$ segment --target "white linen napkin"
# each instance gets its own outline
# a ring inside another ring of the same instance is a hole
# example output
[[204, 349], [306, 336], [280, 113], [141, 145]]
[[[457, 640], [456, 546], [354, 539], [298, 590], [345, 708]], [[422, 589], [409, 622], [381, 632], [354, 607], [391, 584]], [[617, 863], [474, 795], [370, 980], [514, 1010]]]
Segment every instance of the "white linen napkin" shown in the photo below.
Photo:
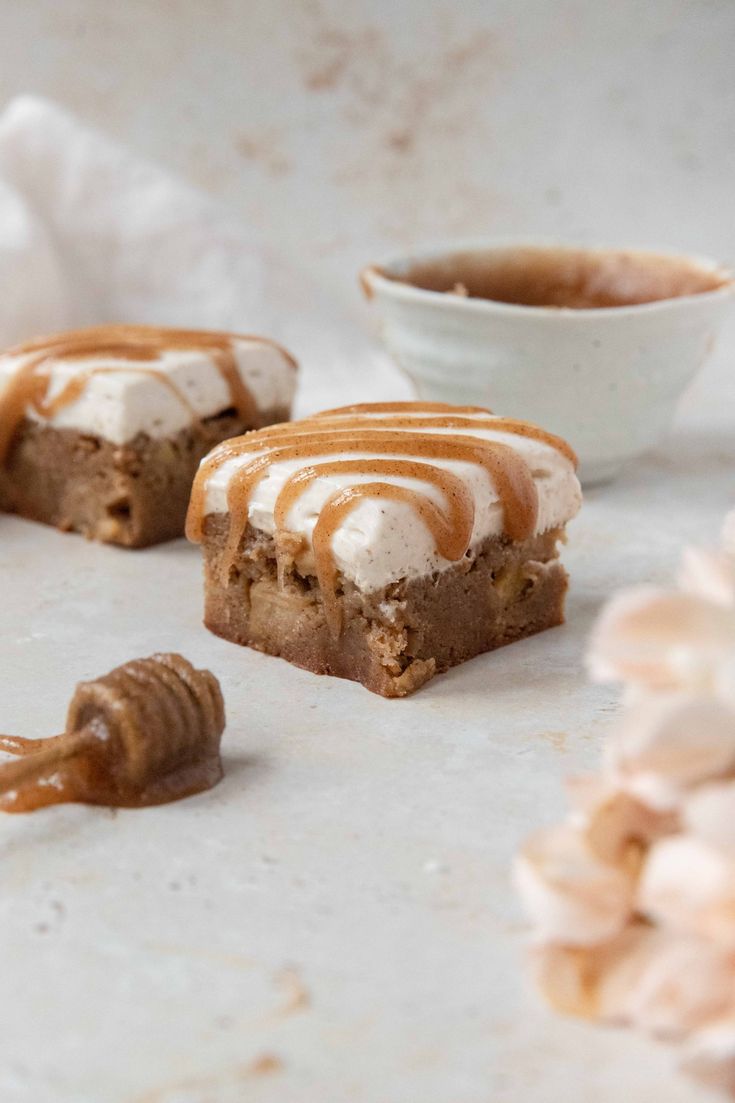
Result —
[[87, 126], [56, 104], [29, 95], [12, 100], [0, 117], [0, 347], [43, 333], [100, 322], [129, 322], [238, 330], [271, 336], [289, 347], [303, 366], [297, 413], [306, 413], [325, 406], [370, 399], [405, 397], [408, 387], [356, 319], [343, 304], [336, 304], [302, 270], [255, 237], [232, 215], [208, 197]]

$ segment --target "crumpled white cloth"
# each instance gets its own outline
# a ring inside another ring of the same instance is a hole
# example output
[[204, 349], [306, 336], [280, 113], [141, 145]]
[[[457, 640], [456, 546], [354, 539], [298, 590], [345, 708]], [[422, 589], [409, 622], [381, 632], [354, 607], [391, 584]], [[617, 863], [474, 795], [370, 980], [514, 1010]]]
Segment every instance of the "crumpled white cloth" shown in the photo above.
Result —
[[12, 99], [0, 118], [0, 347], [43, 333], [90, 324], [115, 321], [237, 330], [262, 334], [283, 342], [302, 363], [299, 413], [348, 402], [408, 396], [407, 385], [359, 322], [357, 291], [354, 318], [342, 303], [337, 304], [296, 264], [278, 254], [215, 201], [84, 124], [54, 103], [30, 95]]

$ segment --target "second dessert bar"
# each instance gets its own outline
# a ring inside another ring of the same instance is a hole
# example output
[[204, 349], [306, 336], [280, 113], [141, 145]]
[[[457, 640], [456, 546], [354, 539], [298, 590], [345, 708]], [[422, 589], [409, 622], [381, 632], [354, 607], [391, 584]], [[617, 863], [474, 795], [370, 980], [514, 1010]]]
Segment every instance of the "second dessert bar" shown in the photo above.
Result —
[[219, 441], [288, 417], [295, 384], [295, 362], [282, 348], [265, 339], [228, 333], [117, 325], [56, 334], [13, 348], [0, 358], [0, 509], [110, 543], [140, 547], [181, 536], [194, 475], [201, 458]]

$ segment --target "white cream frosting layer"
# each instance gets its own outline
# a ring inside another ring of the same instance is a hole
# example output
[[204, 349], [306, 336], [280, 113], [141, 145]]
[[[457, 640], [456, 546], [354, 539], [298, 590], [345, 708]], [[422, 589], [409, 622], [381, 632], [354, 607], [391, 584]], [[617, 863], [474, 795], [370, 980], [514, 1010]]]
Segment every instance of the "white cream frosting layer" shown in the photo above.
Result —
[[[27, 411], [27, 417], [61, 429], [65, 428], [100, 437], [115, 444], [124, 444], [141, 433], [158, 438], [170, 436], [191, 424], [193, 414], [201, 418], [214, 416], [232, 405], [229, 390], [211, 355], [201, 350], [170, 349], [153, 360], [142, 362], [106, 356], [53, 360], [43, 364], [51, 376], [48, 397], [51, 401], [74, 378], [96, 369], [111, 369], [90, 375], [80, 396], [48, 418], [41, 418], [31, 407]], [[296, 382], [296, 374], [286, 354], [278, 347], [259, 339], [233, 338], [232, 346], [240, 376], [260, 410], [290, 406]], [[4, 388], [34, 354], [0, 356], [0, 399]], [[170, 387], [150, 372], [150, 368], [165, 376], [175, 387]], [[186, 404], [177, 396], [176, 389], [186, 398]]]
[[[434, 538], [409, 504], [383, 498], [361, 500], [334, 534], [332, 546], [337, 568], [365, 592], [372, 592], [402, 578], [418, 577], [445, 569], [453, 564], [436, 553]], [[563, 525], [577, 513], [581, 503], [581, 488], [571, 461], [553, 447], [533, 439], [489, 429], [433, 429], [421, 427], [421, 432], [473, 436], [510, 445], [522, 456], [531, 469], [538, 494], [539, 506], [536, 534]], [[503, 531], [502, 507], [496, 487], [484, 468], [474, 463], [432, 459], [425, 461], [459, 476], [471, 491], [476, 506], [471, 547]], [[313, 530], [323, 506], [335, 492], [356, 484], [375, 481], [376, 475], [343, 474], [323, 476], [314, 481], [293, 506], [284, 525], [290, 531], [304, 536], [310, 548]], [[274, 531], [274, 505], [289, 475], [307, 465], [303, 459], [274, 463], [254, 489], [249, 506], [250, 525], [271, 535]], [[205, 515], [228, 512], [227, 491], [234, 473], [262, 453], [251, 453], [225, 461], [211, 476], [206, 486]], [[428, 483], [390, 475], [379, 480], [423, 492], [441, 506], [445, 505], [441, 492]], [[354, 452], [309, 457], [308, 465], [343, 459], [356, 459], [368, 453]], [[300, 569], [309, 569], [308, 554]], [[365, 414], [365, 429], [369, 428], [370, 415]], [[473, 417], [486, 419], [484, 412]]]

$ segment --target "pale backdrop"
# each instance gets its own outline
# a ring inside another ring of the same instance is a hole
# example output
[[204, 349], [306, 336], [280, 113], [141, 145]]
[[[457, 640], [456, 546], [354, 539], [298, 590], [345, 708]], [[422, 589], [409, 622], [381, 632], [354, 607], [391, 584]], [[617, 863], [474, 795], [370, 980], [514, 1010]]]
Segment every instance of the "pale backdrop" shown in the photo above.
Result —
[[735, 178], [735, 3], [728, 0], [391, 0], [125, 0], [0, 0], [0, 100], [26, 90], [50, 96], [226, 201], [262, 237], [294, 251], [323, 277], [356, 296], [351, 277], [360, 263], [427, 238], [472, 232], [534, 235], [679, 247], [735, 262], [735, 219], [731, 216]]

